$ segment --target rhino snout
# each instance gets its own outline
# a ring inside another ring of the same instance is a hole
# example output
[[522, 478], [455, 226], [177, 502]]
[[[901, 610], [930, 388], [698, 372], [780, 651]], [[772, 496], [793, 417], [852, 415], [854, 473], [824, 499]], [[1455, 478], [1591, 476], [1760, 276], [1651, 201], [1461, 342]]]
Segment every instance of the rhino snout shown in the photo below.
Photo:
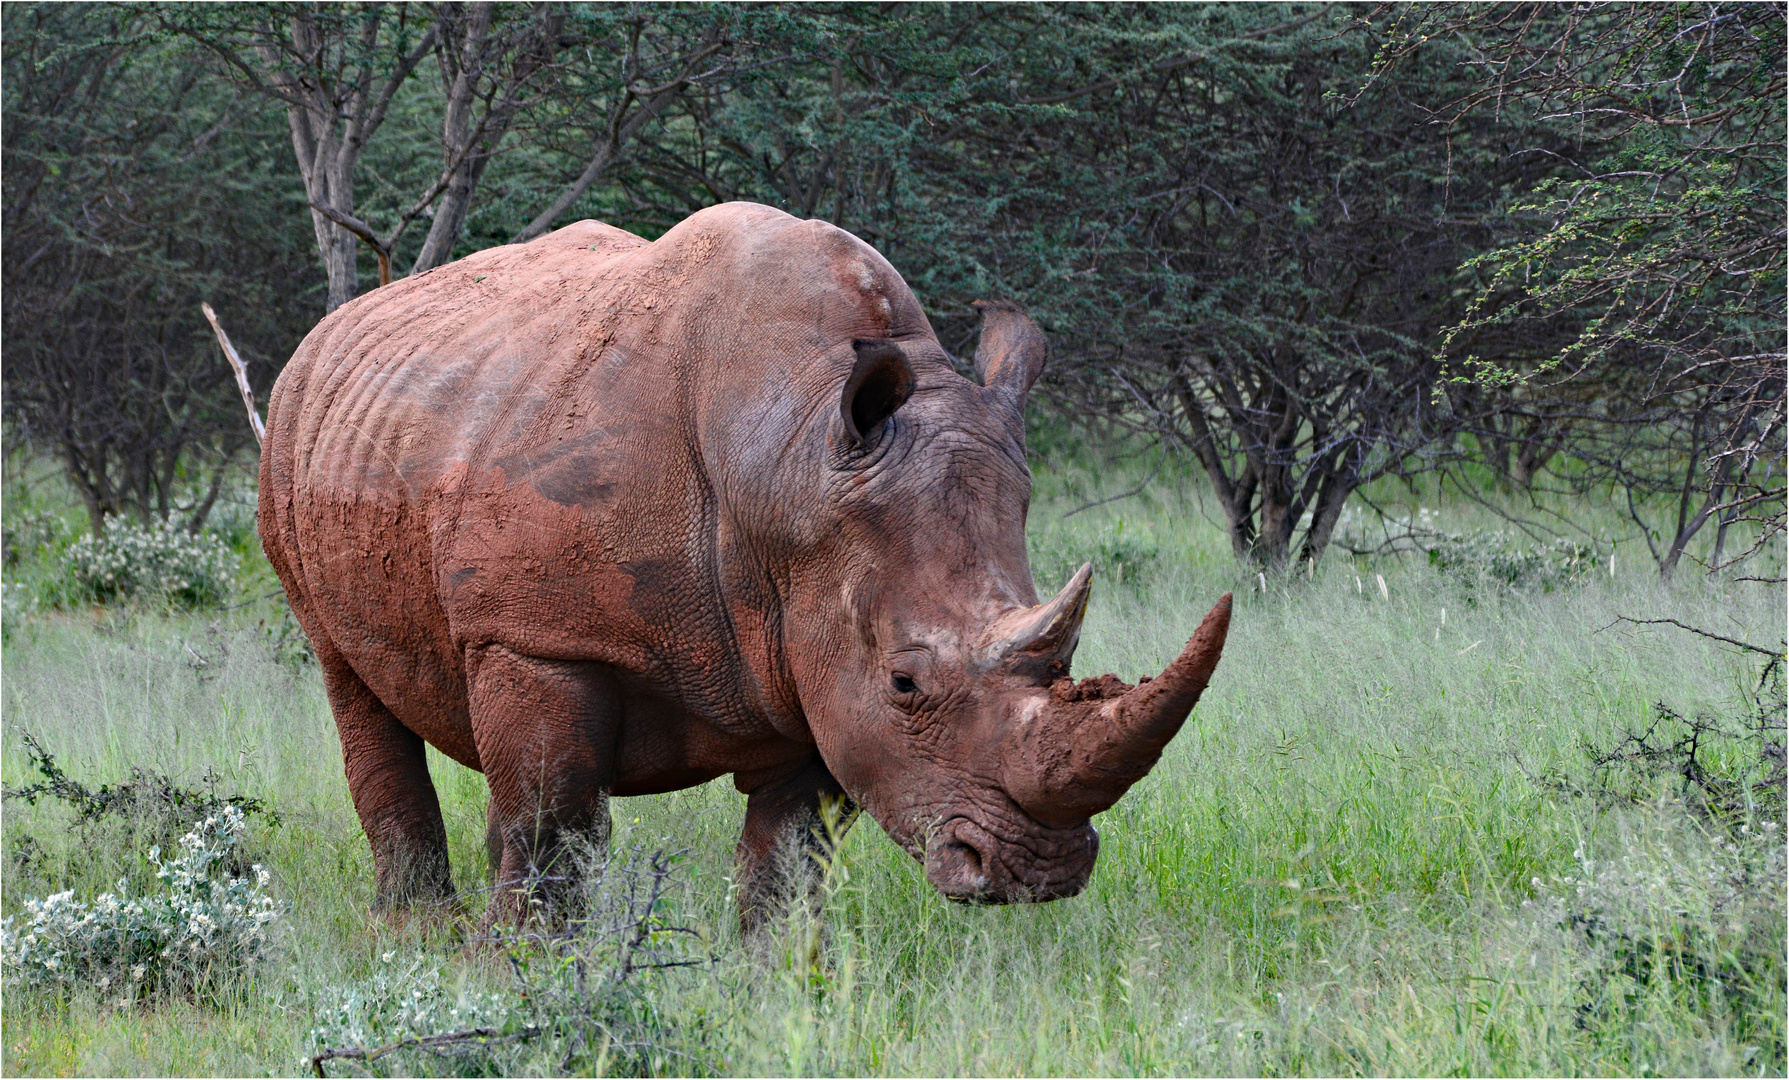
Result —
[[922, 859], [928, 881], [946, 897], [959, 902], [1002, 904], [1051, 901], [1076, 895], [1084, 888], [1098, 854], [1098, 832], [1088, 823], [1072, 829], [1048, 829], [1045, 834], [1005, 840], [964, 816], [950, 819], [931, 836]]

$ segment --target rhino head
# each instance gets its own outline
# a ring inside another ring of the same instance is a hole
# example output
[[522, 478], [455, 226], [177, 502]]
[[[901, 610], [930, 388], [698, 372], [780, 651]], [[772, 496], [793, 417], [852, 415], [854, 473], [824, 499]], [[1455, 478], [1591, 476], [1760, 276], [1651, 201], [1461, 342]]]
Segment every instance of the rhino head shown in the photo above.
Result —
[[1148, 772], [1189, 715], [1218, 663], [1229, 622], [1230, 596], [1220, 599], [1181, 654], [1159, 675], [1132, 688], [1111, 674], [1076, 683], [1068, 676], [1091, 589], [1092, 566], [1083, 566], [1053, 598], [1041, 603], [1032, 583], [1023, 534], [1031, 487], [1024, 440], [1023, 402], [1045, 361], [1046, 339], [1033, 321], [1011, 304], [980, 304], [983, 326], [973, 381], [958, 374], [930, 333], [899, 340], [853, 340], [849, 371], [811, 432], [825, 444], [824, 481], [807, 539], [811, 557], [790, 574], [793, 673], [816, 744], [837, 781], [924, 867], [929, 882], [953, 899], [1005, 903], [1073, 896], [1085, 886], [1098, 853], [1098, 835], [1090, 821]]

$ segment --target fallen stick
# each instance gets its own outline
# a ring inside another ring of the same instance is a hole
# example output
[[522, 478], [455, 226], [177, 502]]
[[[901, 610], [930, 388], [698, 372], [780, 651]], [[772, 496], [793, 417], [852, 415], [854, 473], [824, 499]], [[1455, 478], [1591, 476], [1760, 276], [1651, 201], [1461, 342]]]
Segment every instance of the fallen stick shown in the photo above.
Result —
[[325, 1063], [332, 1060], [355, 1060], [370, 1063], [397, 1051], [410, 1048], [422, 1049], [438, 1056], [468, 1044], [476, 1043], [481, 1045], [529, 1040], [543, 1033], [543, 1028], [529, 1026], [507, 1035], [494, 1028], [481, 1028], [417, 1037], [413, 1036], [373, 1049], [354, 1047], [325, 1049], [308, 1059], [316, 1077], [326, 1078]]
[[202, 311], [213, 329], [225, 355], [232, 368], [247, 411], [252, 429], [259, 447], [264, 444], [265, 432], [264, 425], [256, 410], [253, 394], [248, 380], [245, 365], [231, 343], [211, 306], [206, 302], [201, 302]]

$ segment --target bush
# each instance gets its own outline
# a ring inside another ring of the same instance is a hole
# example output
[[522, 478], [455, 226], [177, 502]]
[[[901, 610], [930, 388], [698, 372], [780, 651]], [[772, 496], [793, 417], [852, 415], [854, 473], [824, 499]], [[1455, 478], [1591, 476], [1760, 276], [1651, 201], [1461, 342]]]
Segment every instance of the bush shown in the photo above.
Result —
[[[660, 1010], [657, 996], [642, 977], [713, 964], [701, 934], [679, 923], [669, 892], [677, 855], [634, 848], [622, 858], [599, 861], [592, 851], [583, 854], [575, 903], [583, 912], [554, 929], [535, 923], [526, 932], [496, 937], [512, 976], [512, 994], [443, 986], [439, 964], [419, 957], [401, 967], [385, 968], [363, 983], [324, 990], [308, 1040], [318, 1051], [303, 1063], [321, 1075], [329, 1062], [340, 1061], [375, 1075], [659, 1075], [702, 1072], [704, 1030], [675, 1025]], [[395, 953], [385, 953], [381, 961], [390, 966]]]
[[[147, 888], [157, 866], [140, 862], [142, 851], [174, 847], [201, 822], [231, 809], [245, 817], [257, 816], [276, 828], [280, 817], [259, 798], [218, 792], [218, 775], [208, 770], [199, 788], [183, 788], [167, 775], [133, 766], [127, 781], [93, 788], [66, 774], [53, 757], [29, 731], [19, 733], [38, 781], [16, 788], [4, 787], [4, 798], [34, 806], [46, 800], [65, 809], [73, 818], [62, 827], [72, 840], [55, 852], [15, 826], [9, 832], [7, 888], [21, 893], [38, 888], [48, 891], [112, 882], [119, 873]], [[237, 845], [223, 869], [234, 875], [252, 874], [251, 855]]]
[[1696, 1016], [1724, 1016], [1762, 1062], [1781, 1061], [1784, 1053], [1784, 853], [1780, 821], [1730, 837], [1690, 832], [1675, 844], [1628, 835], [1617, 858], [1595, 861], [1581, 848], [1574, 852], [1574, 872], [1531, 881], [1535, 916], [1562, 929], [1588, 962], [1581, 981], [1576, 1023], [1580, 1029], [1623, 1041], [1649, 1007]]
[[215, 774], [206, 773], [204, 790], [180, 789], [169, 776], [134, 767], [129, 780], [118, 785], [103, 784], [96, 790], [67, 775], [30, 731], [20, 733], [29, 761], [41, 780], [18, 789], [4, 788], [4, 797], [35, 805], [39, 799], [48, 798], [63, 803], [75, 811], [82, 827], [107, 817], [124, 817], [138, 822], [166, 819], [182, 830], [229, 807], [241, 813], [260, 815], [277, 826], [280, 817], [256, 797], [217, 794]]
[[1125, 520], [1120, 518], [1096, 532], [1084, 533], [1077, 529], [1058, 529], [1034, 538], [1034, 548], [1031, 558], [1035, 586], [1040, 595], [1048, 597], [1064, 586], [1072, 574], [1085, 562], [1092, 562], [1096, 582], [1102, 585], [1141, 584], [1153, 570], [1161, 555], [1160, 544], [1133, 528], [1127, 533]]
[[[450, 1060], [458, 1073], [503, 1072], [493, 1055], [494, 1046], [517, 1041], [525, 1034], [514, 999], [500, 992], [450, 987], [443, 984], [440, 961], [420, 954], [394, 965], [395, 952], [386, 952], [381, 959], [381, 967], [371, 978], [346, 986], [324, 986], [314, 1007], [315, 1023], [307, 1038], [315, 1046], [365, 1048], [362, 1069], [378, 1074], [391, 1069], [399, 1074], [424, 1075]], [[440, 1036], [482, 1031], [487, 1035], [450, 1039], [443, 1046]], [[302, 1067], [315, 1068], [309, 1058]]]
[[219, 605], [229, 596], [239, 561], [223, 540], [208, 534], [194, 535], [165, 523], [144, 526], [113, 518], [101, 533], [84, 536], [69, 547], [66, 557], [68, 570], [80, 598], [103, 604], [134, 597], [163, 599], [180, 607], [197, 608]]
[[1593, 794], [1602, 804], [1637, 803], [1657, 797], [1661, 788], [1674, 789], [1674, 796], [1705, 824], [1734, 837], [1771, 818], [1780, 823], [1789, 809], [1789, 763], [1786, 759], [1786, 714], [1789, 708], [1783, 658], [1780, 653], [1769, 657], [1739, 716], [1704, 712], [1689, 717], [1661, 701], [1654, 704], [1654, 718], [1643, 732], [1629, 730], [1613, 745], [1602, 749], [1585, 737], [1582, 745], [1592, 769], [1592, 784], [1581, 790], [1556, 777], [1548, 786], [1574, 794]]
[[66, 591], [65, 550], [77, 535], [77, 529], [61, 516], [45, 509], [31, 509], [31, 492], [8, 489], [5, 498], [3, 561], [6, 580], [0, 586], [0, 638], [10, 644], [15, 636], [43, 606], [56, 606], [57, 598]]
[[1477, 530], [1463, 534], [1440, 534], [1427, 545], [1429, 562], [1436, 570], [1468, 585], [1491, 584], [1512, 587], [1540, 587], [1543, 591], [1584, 582], [1605, 565], [1613, 551], [1595, 543], [1583, 544], [1565, 537], [1556, 538], [1550, 547], [1523, 544], [1505, 532]]
[[1583, 981], [1578, 1027], [1626, 1033], [1648, 1000], [1690, 1015], [1724, 1015], [1764, 1062], [1781, 1062], [1784, 1052], [1785, 846], [1785, 680], [1781, 654], [1769, 656], [1741, 714], [1685, 716], [1660, 701], [1645, 732], [1630, 731], [1607, 749], [1584, 741], [1591, 772], [1588, 786], [1555, 776], [1543, 784], [1556, 792], [1593, 798], [1600, 807], [1654, 808], [1678, 823], [1678, 839], [1661, 844], [1624, 843], [1621, 857], [1593, 862], [1582, 845], [1573, 854], [1575, 873], [1530, 881], [1542, 915], [1570, 933], [1593, 963]]
[[249, 555], [260, 551], [260, 542], [257, 529], [258, 507], [258, 493], [252, 484], [232, 484], [225, 487], [204, 522], [204, 532], [219, 538], [225, 545], [240, 555]]
[[61, 516], [46, 510], [25, 512], [5, 521], [3, 528], [3, 563], [6, 569], [11, 569], [30, 559], [39, 559], [57, 551], [69, 541], [74, 531]]
[[153, 992], [215, 993], [223, 978], [246, 970], [267, 955], [271, 945], [271, 927], [280, 914], [265, 889], [270, 875], [257, 864], [249, 877], [228, 877], [221, 872], [247, 825], [243, 812], [228, 804], [179, 839], [180, 855], [164, 862], [157, 847], [148, 853], [165, 888], [160, 894], [133, 898], [125, 881], [89, 904], [75, 900], [72, 890], [25, 901], [26, 925], [15, 931], [13, 916], [0, 923], [0, 961], [15, 987], [64, 993], [92, 986], [109, 1002], [124, 1007]]

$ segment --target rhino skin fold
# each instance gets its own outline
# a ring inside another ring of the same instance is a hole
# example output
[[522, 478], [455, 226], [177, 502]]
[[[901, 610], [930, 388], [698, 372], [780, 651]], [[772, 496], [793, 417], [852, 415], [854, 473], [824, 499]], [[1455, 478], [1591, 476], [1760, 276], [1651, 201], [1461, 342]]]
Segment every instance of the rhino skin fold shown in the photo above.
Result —
[[[551, 871], [572, 835], [606, 833], [608, 798], [680, 789], [729, 773], [748, 798], [736, 876], [744, 929], [754, 931], [790, 893], [788, 844], [815, 844], [824, 799], [865, 809], [950, 898], [995, 902], [1047, 900], [1080, 892], [1096, 860], [1098, 837], [1089, 820], [1147, 772], [1194, 705], [1220, 655], [1230, 610], [1227, 595], [1164, 674], [1132, 689], [1111, 675], [1075, 683], [1067, 677], [1092, 581], [1086, 566], [1047, 604], [1035, 594], [1023, 537], [1031, 485], [1024, 444], [1023, 401], [1046, 361], [1046, 337], [1016, 305], [985, 302], [974, 380], [959, 375], [904, 281], [874, 249], [837, 227], [738, 202], [697, 212], [653, 243], [595, 221], [578, 222], [523, 246], [501, 246], [365, 294], [325, 318], [304, 340], [273, 389], [260, 476], [261, 541], [317, 653], [338, 727], [350, 791], [373, 851], [380, 908], [452, 895], [443, 821], [425, 761], [425, 742], [488, 778], [491, 860], [503, 885]], [[520, 917], [526, 892], [504, 889], [491, 918]]]

